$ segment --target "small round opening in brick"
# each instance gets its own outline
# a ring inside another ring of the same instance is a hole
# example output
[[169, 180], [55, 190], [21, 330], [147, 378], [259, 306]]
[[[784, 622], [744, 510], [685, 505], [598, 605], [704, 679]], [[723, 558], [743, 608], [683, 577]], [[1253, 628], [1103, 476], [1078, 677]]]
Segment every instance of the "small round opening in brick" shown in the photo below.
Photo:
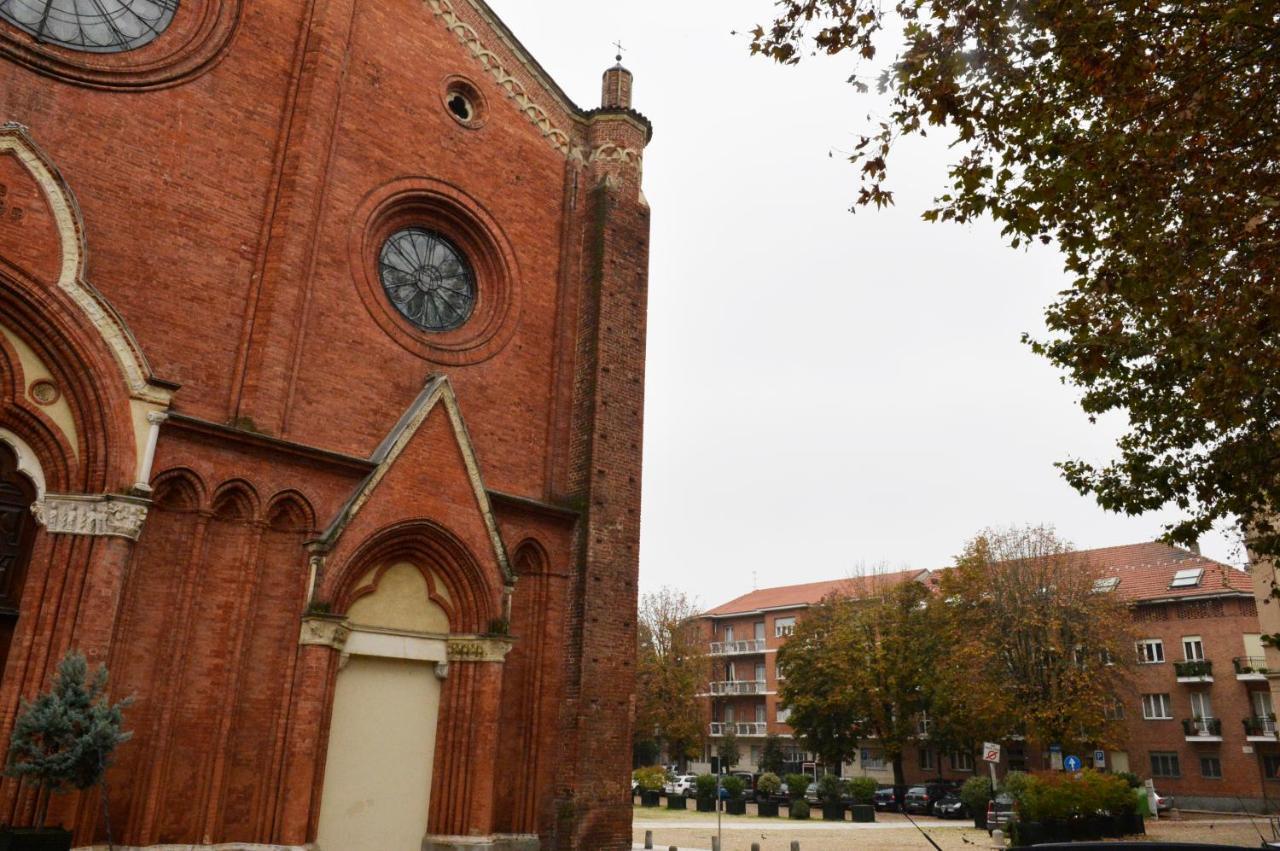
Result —
[[475, 111], [470, 101], [466, 96], [459, 92], [452, 92], [447, 99], [447, 106], [451, 113], [459, 120], [465, 123], [472, 121], [475, 115]]

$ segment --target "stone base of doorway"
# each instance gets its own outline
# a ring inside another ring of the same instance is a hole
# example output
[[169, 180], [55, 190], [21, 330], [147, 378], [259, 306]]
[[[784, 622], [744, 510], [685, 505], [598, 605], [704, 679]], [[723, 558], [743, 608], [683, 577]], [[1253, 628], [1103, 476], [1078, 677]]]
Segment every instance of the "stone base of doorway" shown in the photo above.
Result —
[[428, 836], [423, 840], [422, 851], [540, 851], [540, 839], [535, 835], [494, 835], [481, 837], [465, 836]]

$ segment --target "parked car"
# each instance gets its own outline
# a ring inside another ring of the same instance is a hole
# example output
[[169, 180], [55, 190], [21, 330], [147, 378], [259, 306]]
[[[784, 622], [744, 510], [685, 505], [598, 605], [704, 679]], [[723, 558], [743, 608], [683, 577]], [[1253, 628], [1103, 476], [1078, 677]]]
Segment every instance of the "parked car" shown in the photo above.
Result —
[[894, 812], [898, 811], [898, 802], [893, 787], [882, 787], [875, 792], [873, 798], [873, 806], [877, 811]]
[[932, 814], [937, 817], [946, 819], [953, 818], [961, 819], [969, 817], [968, 809], [954, 790], [949, 790], [933, 804]]
[[805, 800], [811, 804], [817, 804], [819, 801], [817, 784], [816, 782], [808, 784], [805, 793]]
[[695, 787], [696, 775], [688, 774], [683, 775], [678, 775], [668, 780], [664, 787], [665, 794], [669, 796], [680, 796], [688, 798], [694, 797], [696, 791]]
[[1174, 801], [1172, 796], [1161, 795], [1161, 794], [1155, 791], [1155, 795], [1157, 806], [1157, 812], [1163, 812], [1169, 810], [1173, 807]]
[[1017, 820], [1014, 798], [1001, 792], [988, 804], [987, 819], [987, 828], [989, 835], [997, 829], [1007, 832], [1011, 823]]
[[934, 804], [943, 798], [946, 793], [951, 790], [947, 787], [935, 784], [920, 786], [914, 786], [908, 789], [903, 799], [902, 807], [906, 813], [927, 815], [932, 814]]

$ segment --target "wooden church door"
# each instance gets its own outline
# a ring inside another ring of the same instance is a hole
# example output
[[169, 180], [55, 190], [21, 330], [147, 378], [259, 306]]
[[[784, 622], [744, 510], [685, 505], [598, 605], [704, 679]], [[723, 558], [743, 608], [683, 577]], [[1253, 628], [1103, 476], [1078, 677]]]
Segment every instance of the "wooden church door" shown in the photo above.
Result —
[[31, 510], [35, 497], [35, 490], [30, 481], [17, 470], [17, 457], [8, 446], [0, 444], [0, 676], [2, 676], [19, 615], [20, 600], [36, 525]]

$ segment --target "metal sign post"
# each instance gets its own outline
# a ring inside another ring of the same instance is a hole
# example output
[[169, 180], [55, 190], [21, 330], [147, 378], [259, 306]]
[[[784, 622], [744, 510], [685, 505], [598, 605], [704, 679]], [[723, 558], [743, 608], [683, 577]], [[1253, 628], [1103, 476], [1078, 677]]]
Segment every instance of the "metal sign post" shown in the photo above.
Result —
[[1001, 745], [997, 743], [984, 742], [983, 747], [983, 760], [988, 763], [991, 776], [992, 795], [994, 799], [998, 783], [996, 771], [996, 766], [999, 762], [1001, 757]]

